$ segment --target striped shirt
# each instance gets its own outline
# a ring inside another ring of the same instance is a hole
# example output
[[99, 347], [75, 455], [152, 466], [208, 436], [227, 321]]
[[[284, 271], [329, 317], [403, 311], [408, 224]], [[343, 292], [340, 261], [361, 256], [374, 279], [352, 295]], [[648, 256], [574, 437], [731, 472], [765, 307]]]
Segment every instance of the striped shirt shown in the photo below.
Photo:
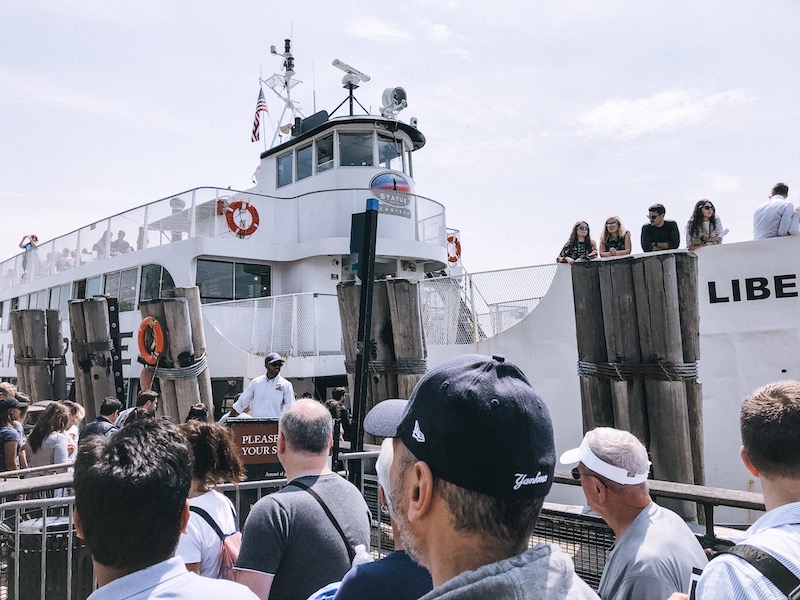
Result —
[[[768, 600], [785, 597], [772, 582], [768, 581], [759, 571], [741, 558], [724, 553], [710, 562], [704, 571], [698, 584], [696, 597], [700, 600], [744, 600], [761, 599]], [[783, 564], [795, 575], [800, 577], [800, 501], [778, 507], [768, 512], [760, 518], [749, 528], [741, 542], [756, 547], [769, 553]]]

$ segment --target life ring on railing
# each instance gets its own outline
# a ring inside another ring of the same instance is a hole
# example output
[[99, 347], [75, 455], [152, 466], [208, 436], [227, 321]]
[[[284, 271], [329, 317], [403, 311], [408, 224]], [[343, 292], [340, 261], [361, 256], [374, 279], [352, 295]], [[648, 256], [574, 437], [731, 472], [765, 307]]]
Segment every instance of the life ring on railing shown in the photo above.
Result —
[[461, 247], [460, 240], [454, 235], [452, 234], [447, 236], [447, 243], [448, 263], [456, 263], [459, 261], [461, 254]]
[[[253, 234], [259, 226], [259, 216], [258, 212], [253, 204], [244, 200], [234, 200], [227, 208], [225, 214], [227, 224], [231, 231], [239, 237], [243, 238]], [[249, 214], [249, 226], [247, 226], [243, 213], [246, 212]]]
[[[162, 326], [158, 320], [151, 316], [147, 316], [142, 322], [139, 328], [138, 335], [138, 344], [140, 356], [147, 364], [152, 365], [156, 364], [160, 355], [164, 352], [166, 345], [165, 333]], [[149, 330], [152, 336], [150, 341], [147, 340], [148, 334]]]

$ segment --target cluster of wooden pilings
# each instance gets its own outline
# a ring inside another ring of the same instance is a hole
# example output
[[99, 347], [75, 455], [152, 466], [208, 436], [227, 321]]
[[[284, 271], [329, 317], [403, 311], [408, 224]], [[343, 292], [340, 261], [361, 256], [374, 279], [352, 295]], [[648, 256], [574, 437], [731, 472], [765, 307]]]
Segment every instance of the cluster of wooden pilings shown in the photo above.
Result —
[[95, 419], [99, 413], [99, 408], [105, 398], [110, 397], [123, 399], [121, 386], [122, 378], [119, 351], [119, 336], [116, 334], [116, 344], [112, 332], [112, 320], [118, 332], [118, 316], [116, 312], [117, 302], [112, 298], [109, 306], [109, 299], [101, 295], [86, 299], [69, 301], [69, 315], [74, 371], [75, 400], [84, 406], [87, 423]]
[[[409, 398], [417, 382], [426, 370], [426, 350], [424, 340], [417, 285], [415, 281], [404, 279], [375, 280], [373, 291], [369, 356], [366, 412], [378, 402], [391, 398]], [[346, 367], [350, 388], [352, 389], [357, 352], [360, 287], [356, 282], [344, 282], [337, 286]]]
[[23, 309], [10, 312], [10, 320], [15, 353], [14, 357], [17, 375], [17, 386], [20, 391], [28, 395], [32, 401], [63, 399], [67, 398], [67, 390], [64, 354], [65, 346], [62, 336], [58, 310]]
[[174, 422], [183, 422], [193, 404], [201, 402], [208, 407], [210, 416], [214, 414], [214, 408], [210, 374], [206, 361], [206, 344], [202, 318], [199, 288], [193, 286], [175, 289], [173, 298], [163, 298], [141, 303], [140, 310], [143, 318], [154, 317], [163, 329], [166, 341], [165, 348], [154, 365], [145, 365], [149, 376], [142, 376], [141, 381], [158, 378], [160, 391], [159, 414], [170, 416]]
[[[697, 361], [699, 357], [699, 311], [697, 297], [697, 258], [689, 253], [659, 253], [651, 255], [575, 264], [571, 267], [573, 290], [584, 432], [603, 425], [631, 431], [646, 445], [651, 455], [654, 479], [703, 485], [704, 481], [701, 385], [697, 379]], [[686, 503], [676, 507], [687, 519], [694, 516], [694, 505]]]

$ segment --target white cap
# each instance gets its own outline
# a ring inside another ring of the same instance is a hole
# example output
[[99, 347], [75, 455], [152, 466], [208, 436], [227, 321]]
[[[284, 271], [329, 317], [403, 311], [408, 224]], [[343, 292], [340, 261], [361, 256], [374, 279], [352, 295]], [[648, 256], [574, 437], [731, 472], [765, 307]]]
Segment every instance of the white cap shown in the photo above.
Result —
[[[595, 455], [590, 448], [585, 435], [580, 446], [577, 448], [566, 451], [560, 456], [559, 463], [567, 465], [580, 462], [596, 473], [614, 482], [625, 485], [634, 485], [646, 482], [650, 470], [630, 476], [626, 470], [606, 462]], [[651, 463], [648, 461], [648, 468]]]

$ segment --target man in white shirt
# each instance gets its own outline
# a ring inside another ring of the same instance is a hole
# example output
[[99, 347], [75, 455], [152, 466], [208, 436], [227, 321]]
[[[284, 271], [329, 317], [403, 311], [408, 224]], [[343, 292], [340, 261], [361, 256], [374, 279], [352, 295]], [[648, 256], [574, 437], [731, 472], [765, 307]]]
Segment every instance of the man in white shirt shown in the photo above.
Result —
[[285, 408], [294, 402], [295, 398], [292, 384], [280, 375], [280, 371], [285, 361], [279, 354], [272, 352], [265, 357], [266, 374], [255, 378], [251, 382], [232, 407], [230, 417], [236, 417], [243, 413], [248, 406], [250, 407], [249, 416], [256, 418], [271, 418], [278, 419]]
[[797, 233], [797, 224], [793, 204], [787, 200], [788, 192], [788, 186], [783, 183], [778, 183], [773, 187], [769, 200], [755, 210], [753, 218], [753, 240], [758, 240], [784, 236]]

